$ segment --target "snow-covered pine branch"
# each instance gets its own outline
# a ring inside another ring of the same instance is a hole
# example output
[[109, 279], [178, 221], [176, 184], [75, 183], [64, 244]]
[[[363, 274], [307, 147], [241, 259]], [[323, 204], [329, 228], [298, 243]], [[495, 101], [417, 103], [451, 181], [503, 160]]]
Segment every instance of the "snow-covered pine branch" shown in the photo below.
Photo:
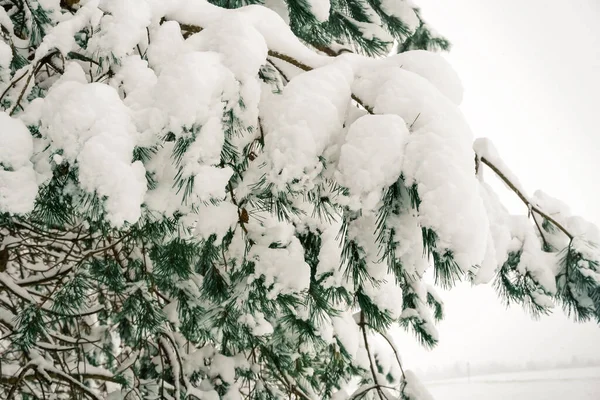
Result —
[[[488, 142], [476, 142], [458, 107], [462, 99], [461, 81], [442, 58], [427, 50], [448, 49], [448, 41], [432, 32], [411, 1], [387, 0], [267, 0], [263, 6], [244, 1], [204, 0], [0, 0], [0, 284], [0, 398], [18, 398], [335, 399], [368, 398], [418, 400], [431, 398], [400, 356], [387, 332], [394, 323], [407, 327], [425, 347], [437, 344], [435, 322], [443, 317], [443, 301], [422, 277], [432, 267], [436, 283], [447, 288], [462, 279], [494, 284], [504, 301], [521, 303], [536, 313], [547, 313], [557, 302], [581, 320], [600, 319], [598, 230], [540, 191], [530, 198]], [[526, 203], [530, 216], [510, 216], [483, 178], [481, 162], [489, 167]], [[384, 363], [385, 355], [394, 354], [394, 363]], [[386, 57], [396, 47], [401, 53]]]

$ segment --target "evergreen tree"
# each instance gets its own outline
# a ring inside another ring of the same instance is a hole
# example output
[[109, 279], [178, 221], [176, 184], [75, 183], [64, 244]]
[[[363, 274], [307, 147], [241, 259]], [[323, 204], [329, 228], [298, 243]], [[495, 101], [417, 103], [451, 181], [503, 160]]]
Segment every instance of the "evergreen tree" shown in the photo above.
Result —
[[[444, 317], [443, 302], [423, 277], [428, 267], [434, 270], [435, 284], [450, 288], [459, 280], [494, 284], [504, 302], [522, 304], [535, 315], [548, 313], [556, 302], [578, 320], [600, 320], [599, 230], [541, 192], [529, 197], [487, 140], [475, 141], [459, 110], [462, 95], [458, 77], [434, 51], [449, 48], [449, 42], [432, 32], [410, 0], [214, 0], [212, 5], [203, 0], [0, 0], [0, 275], [0, 397], [4, 399], [429, 399], [413, 372], [405, 368], [387, 330], [394, 325], [405, 326], [425, 347], [437, 344], [435, 321]], [[528, 216], [510, 216], [483, 178], [484, 168], [498, 175], [524, 202]]]

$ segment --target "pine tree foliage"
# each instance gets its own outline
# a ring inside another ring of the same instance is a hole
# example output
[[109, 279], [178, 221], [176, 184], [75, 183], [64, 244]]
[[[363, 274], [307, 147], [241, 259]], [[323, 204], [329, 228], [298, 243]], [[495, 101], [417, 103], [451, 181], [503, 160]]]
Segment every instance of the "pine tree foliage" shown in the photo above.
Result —
[[[474, 140], [458, 108], [462, 95], [458, 77], [434, 51], [449, 48], [449, 42], [432, 31], [410, 0], [212, 0], [69, 0], [0, 0], [0, 354], [0, 397], [4, 399], [430, 399], [412, 372], [405, 369], [388, 330], [396, 324], [407, 328], [424, 347], [437, 345], [435, 322], [444, 316], [443, 301], [424, 277], [431, 267], [436, 284], [449, 289], [459, 280], [494, 284], [504, 302], [522, 304], [538, 316], [559, 304], [577, 320], [600, 320], [599, 230], [541, 191], [529, 198], [487, 140]], [[484, 168], [498, 175], [523, 200], [528, 216], [510, 216], [483, 178]]]

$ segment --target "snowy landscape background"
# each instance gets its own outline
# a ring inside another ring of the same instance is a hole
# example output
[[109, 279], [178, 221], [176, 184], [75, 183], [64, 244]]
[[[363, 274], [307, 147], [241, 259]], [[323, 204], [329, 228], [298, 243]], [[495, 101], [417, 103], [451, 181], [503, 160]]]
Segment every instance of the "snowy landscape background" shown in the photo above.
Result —
[[481, 399], [490, 400], [500, 400], [504, 399], [519, 400], [549, 400], [562, 399], [585, 400], [596, 400], [600, 391], [600, 368], [568, 369], [563, 369], [547, 371], [537, 371], [478, 376], [472, 377], [470, 381], [466, 378], [441, 381], [428, 382], [428, 388], [436, 400], [477, 400]]

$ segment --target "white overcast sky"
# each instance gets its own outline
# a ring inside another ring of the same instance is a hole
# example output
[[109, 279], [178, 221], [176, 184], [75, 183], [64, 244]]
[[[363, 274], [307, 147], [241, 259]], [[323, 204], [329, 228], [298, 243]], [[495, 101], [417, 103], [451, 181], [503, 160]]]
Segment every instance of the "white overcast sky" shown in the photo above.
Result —
[[[539, 188], [569, 204], [573, 212], [600, 225], [600, 33], [600, 0], [450, 0], [415, 0], [427, 20], [453, 43], [453, 48], [447, 58], [461, 77], [465, 91], [462, 109], [476, 137], [484, 136], [492, 139], [506, 162], [518, 176], [529, 193]], [[559, 308], [550, 316], [535, 322], [520, 308], [504, 309], [490, 286], [472, 288], [466, 284], [444, 294], [447, 317], [439, 326], [440, 343], [434, 351], [423, 351], [409, 336], [399, 335], [400, 349], [408, 368], [450, 365], [457, 363], [514, 362], [568, 360], [573, 356], [600, 358], [600, 327], [594, 323], [578, 324], [570, 321]], [[527, 211], [512, 194], [507, 191], [502, 193], [506, 205], [514, 212]]]

